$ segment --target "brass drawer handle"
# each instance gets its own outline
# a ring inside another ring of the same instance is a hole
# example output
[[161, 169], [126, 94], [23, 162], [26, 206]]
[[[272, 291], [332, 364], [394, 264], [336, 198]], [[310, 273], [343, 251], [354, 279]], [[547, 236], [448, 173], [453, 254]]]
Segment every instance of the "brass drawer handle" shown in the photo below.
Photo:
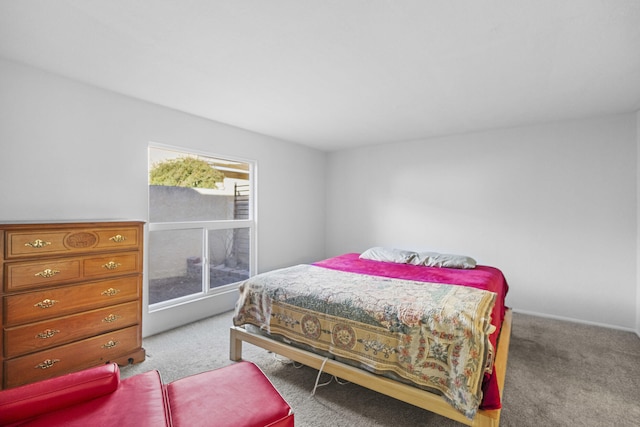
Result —
[[42, 271], [37, 273], [36, 272], [34, 276], [40, 276], [44, 278], [49, 278], [55, 276], [55, 275], [60, 273], [60, 271], [51, 269], [46, 269]]
[[43, 309], [50, 308], [54, 306], [55, 304], [59, 302], [59, 301], [56, 300], [46, 299], [42, 301], [35, 304], [34, 303], [34, 307], [39, 307]]
[[101, 320], [106, 323], [110, 323], [114, 322], [122, 317], [122, 316], [111, 314]]
[[51, 242], [47, 242], [40, 239], [37, 239], [32, 242], [26, 242], [24, 246], [32, 247], [33, 248], [41, 248], [51, 244]]
[[121, 291], [118, 289], [110, 288], [106, 290], [104, 290], [101, 294], [101, 295], [108, 296], [113, 296], [119, 293]]
[[117, 243], [122, 242], [124, 242], [126, 239], [127, 238], [119, 234], [116, 235], [109, 238], [109, 240], [110, 240]]
[[50, 368], [56, 363], [60, 362], [60, 360], [58, 359], [47, 359], [45, 360], [39, 364], [34, 367], [36, 369], [42, 369], [42, 370]]
[[112, 261], [109, 262], [101, 266], [109, 270], [114, 270], [118, 268], [122, 264]]
[[111, 340], [109, 341], [103, 345], [102, 344], [102, 348], [109, 349], [114, 347], [118, 345], [120, 343], [117, 341]]
[[61, 332], [59, 330], [51, 329], [47, 329], [37, 335], [34, 337], [42, 339], [47, 339], [52, 337], [56, 334]]

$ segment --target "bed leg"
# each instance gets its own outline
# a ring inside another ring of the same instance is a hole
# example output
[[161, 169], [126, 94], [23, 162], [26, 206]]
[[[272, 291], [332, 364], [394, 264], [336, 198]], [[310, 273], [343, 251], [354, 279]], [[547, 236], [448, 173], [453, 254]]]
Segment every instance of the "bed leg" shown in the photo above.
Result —
[[230, 331], [230, 360], [235, 361], [240, 361], [242, 358], [242, 340], [237, 337], [237, 333], [235, 328], [231, 326]]
[[494, 410], [490, 411], [479, 411], [473, 421], [472, 426], [475, 427], [498, 427], [500, 419], [500, 410]]

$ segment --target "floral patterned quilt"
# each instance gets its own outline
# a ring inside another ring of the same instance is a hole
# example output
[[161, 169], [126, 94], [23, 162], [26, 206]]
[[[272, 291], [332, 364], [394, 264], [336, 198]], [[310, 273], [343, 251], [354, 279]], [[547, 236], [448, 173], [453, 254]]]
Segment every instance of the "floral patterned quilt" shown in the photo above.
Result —
[[492, 310], [497, 294], [482, 290], [460, 286], [412, 281], [333, 270], [311, 265], [299, 265], [261, 274], [240, 283], [240, 294], [233, 321], [236, 326], [251, 324], [271, 334], [275, 334], [362, 365], [372, 372], [398, 377], [415, 385], [441, 394], [455, 408], [470, 418], [474, 417], [482, 399], [481, 387], [484, 374], [492, 365], [493, 350], [488, 338], [495, 328], [490, 323]]

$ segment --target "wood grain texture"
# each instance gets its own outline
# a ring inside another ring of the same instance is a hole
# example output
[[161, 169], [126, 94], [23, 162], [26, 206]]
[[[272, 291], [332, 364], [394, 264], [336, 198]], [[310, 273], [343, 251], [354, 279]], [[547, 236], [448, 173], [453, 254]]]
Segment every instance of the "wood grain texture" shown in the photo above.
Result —
[[144, 360], [145, 354], [142, 344], [141, 314], [142, 296], [143, 223], [136, 221], [110, 222], [34, 223], [0, 225], [1, 268], [0, 273], [0, 305], [1, 317], [0, 340], [3, 344], [0, 367], [3, 388], [13, 387], [112, 361], [124, 364]]

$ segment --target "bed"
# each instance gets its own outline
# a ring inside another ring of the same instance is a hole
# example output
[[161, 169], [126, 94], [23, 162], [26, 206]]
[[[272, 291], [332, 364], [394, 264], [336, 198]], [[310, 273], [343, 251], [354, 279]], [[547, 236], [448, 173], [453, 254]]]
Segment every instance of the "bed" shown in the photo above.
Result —
[[492, 267], [479, 265], [451, 268], [412, 262], [418, 254], [413, 253], [404, 258], [391, 260], [369, 259], [358, 253], [350, 253], [308, 265], [299, 265], [257, 275], [240, 283], [240, 295], [234, 315], [234, 325], [230, 331], [230, 359], [242, 359], [242, 343], [247, 342], [311, 367], [468, 425], [479, 426], [497, 426], [499, 422], [511, 323], [511, 312], [503, 305], [509, 287], [501, 271]]

